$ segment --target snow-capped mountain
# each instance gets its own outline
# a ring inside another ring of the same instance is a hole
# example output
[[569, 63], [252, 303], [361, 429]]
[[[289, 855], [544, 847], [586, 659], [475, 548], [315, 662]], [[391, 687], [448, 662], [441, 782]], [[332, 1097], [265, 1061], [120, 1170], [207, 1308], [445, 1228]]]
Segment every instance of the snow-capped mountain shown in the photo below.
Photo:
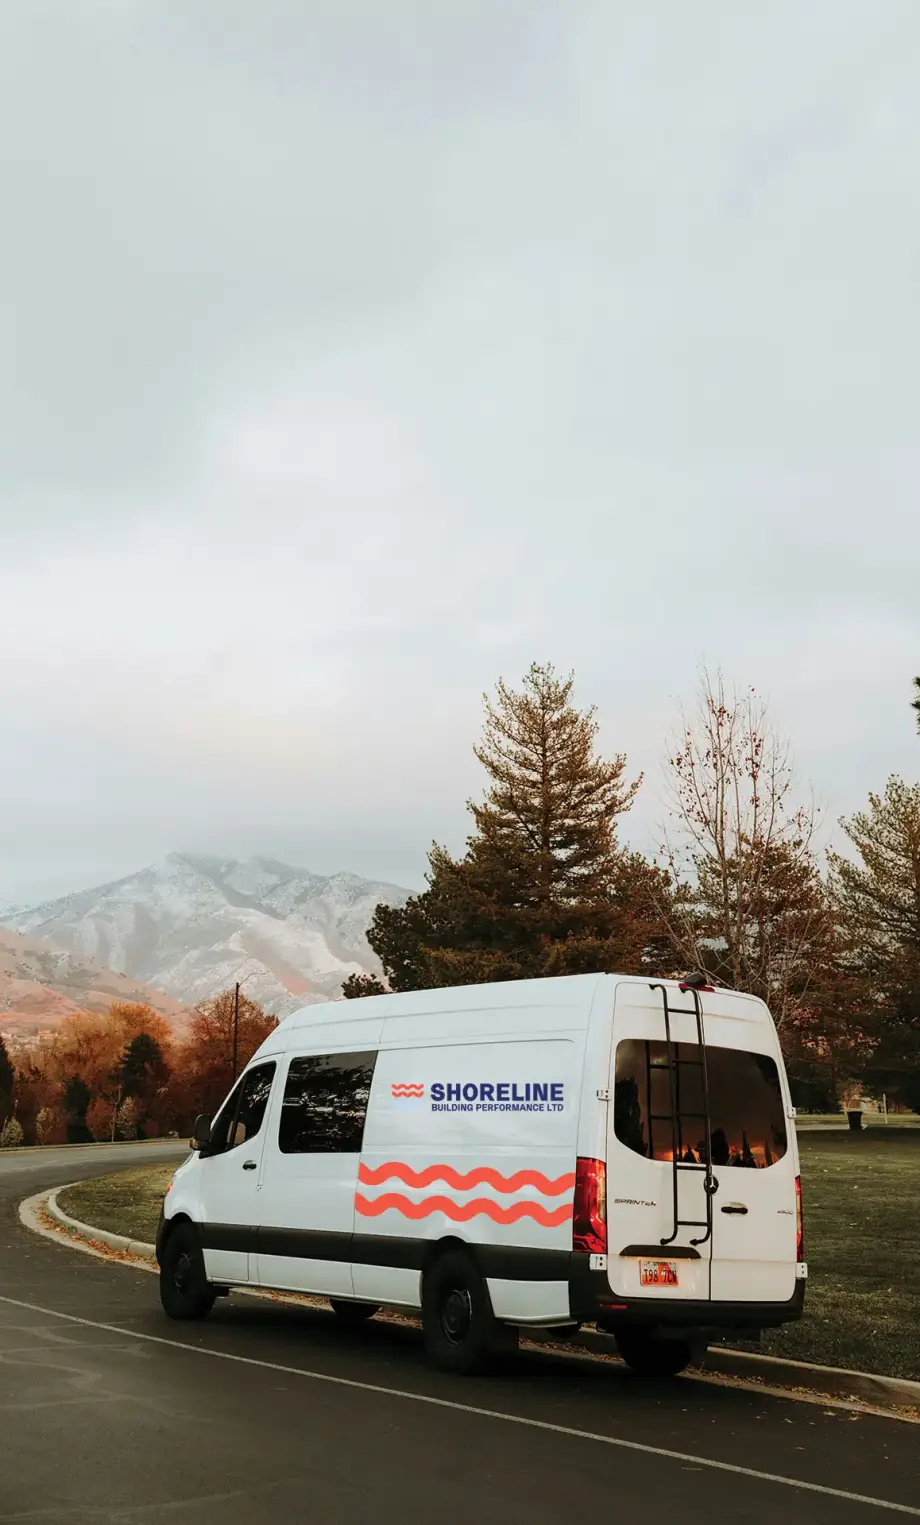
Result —
[[347, 874], [322, 877], [265, 857], [239, 861], [174, 853], [162, 862], [121, 880], [32, 907], [0, 914], [3, 924], [20, 933], [42, 938], [57, 949], [76, 952], [104, 967], [156, 987], [191, 1005], [245, 979], [245, 994], [278, 1015], [339, 994], [343, 980], [353, 972], [380, 970], [365, 935], [377, 903], [404, 904], [409, 891]]

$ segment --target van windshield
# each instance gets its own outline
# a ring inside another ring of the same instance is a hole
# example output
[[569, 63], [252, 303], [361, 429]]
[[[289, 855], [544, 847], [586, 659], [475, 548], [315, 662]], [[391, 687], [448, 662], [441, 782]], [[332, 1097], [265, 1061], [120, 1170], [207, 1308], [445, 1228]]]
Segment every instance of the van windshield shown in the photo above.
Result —
[[[782, 1158], [787, 1148], [785, 1112], [777, 1066], [771, 1057], [750, 1052], [706, 1045], [713, 1165], [746, 1168], [767, 1168]], [[638, 1154], [654, 1160], [671, 1161], [674, 1156], [674, 1131], [666, 1042], [632, 1039], [619, 1042], [616, 1052], [614, 1107], [614, 1131], [619, 1141]], [[675, 1043], [678, 1158], [687, 1163], [705, 1163], [705, 1130], [701, 1071], [697, 1064], [699, 1049], [693, 1044]]]

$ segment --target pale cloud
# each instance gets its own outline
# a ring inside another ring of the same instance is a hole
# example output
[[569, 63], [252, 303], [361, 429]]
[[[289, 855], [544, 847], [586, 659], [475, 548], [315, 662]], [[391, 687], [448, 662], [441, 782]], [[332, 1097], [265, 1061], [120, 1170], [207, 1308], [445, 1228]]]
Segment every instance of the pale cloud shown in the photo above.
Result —
[[0, 513], [1, 899], [24, 899], [126, 872], [172, 848], [256, 851], [418, 883], [431, 837], [462, 843], [482, 690], [542, 659], [577, 669], [580, 698], [598, 701], [603, 741], [648, 775], [629, 829], [639, 846], [653, 841], [663, 737], [702, 657], [766, 691], [831, 816], [852, 808], [893, 769], [918, 773], [909, 684], [920, 663], [917, 393], [920, 121], [913, 67], [920, 22], [913, 0], [753, 7], [486, 2], [207, 0], [191, 7], [15, 0], [0, 11], [0, 181], [6, 220], [0, 259]]

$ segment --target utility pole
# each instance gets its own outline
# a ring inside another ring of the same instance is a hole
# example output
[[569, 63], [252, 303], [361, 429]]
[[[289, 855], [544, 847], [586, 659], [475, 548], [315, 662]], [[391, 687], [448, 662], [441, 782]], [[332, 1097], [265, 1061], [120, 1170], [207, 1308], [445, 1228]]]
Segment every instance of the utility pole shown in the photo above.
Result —
[[235, 1082], [237, 1076], [238, 1058], [238, 1030], [240, 982], [237, 981], [235, 985], [234, 999], [233, 1032], [232, 1073], [232, 1081]]

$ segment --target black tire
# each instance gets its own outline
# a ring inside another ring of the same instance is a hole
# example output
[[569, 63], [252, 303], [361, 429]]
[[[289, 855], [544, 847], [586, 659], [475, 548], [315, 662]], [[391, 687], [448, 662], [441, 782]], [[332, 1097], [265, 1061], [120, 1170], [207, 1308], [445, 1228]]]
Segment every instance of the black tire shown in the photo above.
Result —
[[345, 1300], [330, 1299], [331, 1306], [340, 1324], [346, 1329], [359, 1329], [379, 1311], [379, 1305]]
[[701, 1361], [706, 1349], [706, 1342], [688, 1339], [664, 1339], [649, 1330], [634, 1329], [620, 1329], [616, 1334], [617, 1347], [623, 1360], [637, 1375], [654, 1379], [666, 1379], [677, 1375], [687, 1367]]
[[487, 1286], [471, 1257], [461, 1250], [449, 1250], [439, 1257], [424, 1275], [422, 1289], [422, 1323], [426, 1351], [434, 1363], [442, 1370], [457, 1374], [469, 1374], [482, 1369], [496, 1351], [516, 1344], [516, 1332], [498, 1323], [495, 1319]]
[[203, 1319], [210, 1311], [219, 1292], [207, 1280], [202, 1252], [197, 1231], [192, 1223], [179, 1223], [166, 1242], [161, 1263], [159, 1280], [161, 1304], [169, 1317], [182, 1321]]

